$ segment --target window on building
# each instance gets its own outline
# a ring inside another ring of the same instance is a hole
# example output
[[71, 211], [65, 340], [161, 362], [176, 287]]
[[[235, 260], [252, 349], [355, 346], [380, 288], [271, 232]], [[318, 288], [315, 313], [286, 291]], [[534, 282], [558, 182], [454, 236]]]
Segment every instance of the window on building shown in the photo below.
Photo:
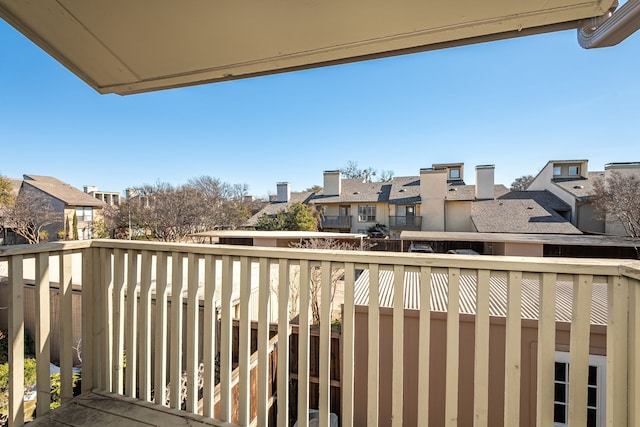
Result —
[[562, 174], [562, 170], [561, 166], [554, 166], [553, 169], [553, 175], [556, 176], [560, 176]]
[[449, 171], [449, 179], [459, 179], [460, 177], [460, 169], [458, 168], [451, 168]]
[[376, 206], [364, 205], [360, 205], [358, 208], [358, 222], [372, 222], [376, 220]]
[[580, 172], [580, 170], [579, 166], [569, 166], [568, 170], [568, 174], [571, 176], [578, 176]]
[[[587, 427], [599, 427], [605, 425], [605, 411], [606, 397], [605, 399], [606, 360], [606, 356], [589, 355], [587, 415]], [[565, 352], [556, 352], [555, 372], [554, 407], [554, 426], [561, 427], [568, 427], [569, 376], [569, 353]]]
[[76, 207], [76, 212], [77, 220], [80, 221], [84, 222], [88, 222], [92, 221], [92, 207]]

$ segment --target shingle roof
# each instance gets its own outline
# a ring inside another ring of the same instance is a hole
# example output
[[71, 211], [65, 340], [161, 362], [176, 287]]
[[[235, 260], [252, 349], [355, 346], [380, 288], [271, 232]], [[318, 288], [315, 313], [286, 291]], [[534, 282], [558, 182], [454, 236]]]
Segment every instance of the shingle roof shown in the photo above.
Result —
[[[462, 201], [471, 201], [476, 200], [475, 193], [475, 185], [460, 185], [450, 184], [448, 187], [447, 197], [446, 195], [447, 200]], [[500, 184], [494, 186], [494, 197], [498, 198], [503, 195], [509, 191], [504, 185]]]
[[503, 200], [480, 201], [473, 204], [471, 210], [471, 218], [478, 232], [492, 233], [496, 232], [505, 233], [568, 234], [581, 234], [581, 232], [568, 221], [554, 211], [549, 211], [533, 200]]
[[389, 197], [389, 203], [394, 204], [411, 204], [420, 203], [421, 200], [420, 195], [420, 178], [417, 176], [409, 176], [407, 177], [395, 177], [391, 182], [391, 187]]
[[255, 226], [259, 218], [265, 214], [270, 216], [275, 215], [279, 212], [285, 210], [290, 206], [296, 203], [308, 204], [315, 193], [306, 191], [307, 192], [293, 192], [290, 194], [290, 198], [288, 202], [272, 202], [268, 204], [246, 221], [244, 225], [250, 227]]
[[[523, 278], [522, 285], [521, 316], [525, 319], [539, 319], [539, 280], [532, 278]], [[490, 316], [501, 317], [506, 317], [507, 290], [508, 286], [506, 277], [500, 275], [490, 276]], [[446, 312], [448, 308], [448, 276], [443, 273], [431, 273], [430, 300], [430, 310], [438, 312]], [[607, 325], [607, 282], [594, 282], [592, 288], [591, 313], [590, 324]], [[556, 285], [556, 321], [563, 322], [571, 322], [573, 286], [571, 281], [557, 280]], [[467, 314], [476, 314], [476, 302], [477, 284], [476, 275], [460, 274], [460, 313]], [[404, 309], [420, 310], [420, 272], [405, 272], [404, 287]], [[379, 277], [379, 303], [381, 307], [392, 307], [393, 303], [394, 287], [393, 283], [394, 272], [390, 270], [380, 270]], [[369, 270], [364, 270], [355, 282], [354, 289], [355, 305], [369, 306]]]
[[87, 206], [103, 208], [106, 204], [104, 202], [94, 197], [75, 188], [70, 185], [50, 176], [24, 175], [24, 183], [29, 185], [57, 199], [70, 206]]
[[365, 182], [361, 179], [343, 179], [341, 183], [341, 195], [325, 195], [322, 190], [313, 197], [313, 201], [317, 203], [366, 202], [388, 202], [392, 186], [391, 182]]
[[511, 191], [499, 197], [502, 200], [512, 200], [516, 199], [521, 200], [533, 200], [548, 210], [553, 210], [558, 212], [569, 211], [572, 209], [569, 205], [554, 194], [547, 190], [542, 190], [540, 191]]
[[593, 194], [593, 183], [596, 178], [604, 178], [604, 172], [600, 171], [595, 172], [588, 172], [587, 177], [583, 177], [571, 179], [554, 179], [553, 182], [559, 187], [563, 189], [578, 199], [583, 199], [587, 198]]

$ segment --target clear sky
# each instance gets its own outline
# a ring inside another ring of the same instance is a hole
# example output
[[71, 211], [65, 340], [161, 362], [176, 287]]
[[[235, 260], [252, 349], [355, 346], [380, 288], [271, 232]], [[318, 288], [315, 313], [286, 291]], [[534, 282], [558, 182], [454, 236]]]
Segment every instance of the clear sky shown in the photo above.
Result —
[[124, 97], [99, 94], [0, 19], [0, 175], [19, 178], [24, 174], [51, 175], [76, 187], [96, 184], [101, 190], [122, 192], [124, 188], [161, 181], [179, 185], [196, 176], [209, 175], [230, 183], [247, 183], [250, 193], [260, 197], [276, 191], [276, 182], [289, 181], [293, 190], [303, 190], [315, 184], [322, 185], [322, 172], [357, 160], [359, 166], [394, 171], [396, 176], [416, 175], [434, 163], [465, 162], [467, 183], [473, 183], [475, 165], [496, 164], [496, 182], [509, 186], [518, 175], [535, 174], [550, 160], [589, 159], [589, 170], [600, 170], [609, 162], [640, 161], [640, 34], [636, 33], [617, 47], [584, 51], [577, 43], [575, 30], [299, 72]]

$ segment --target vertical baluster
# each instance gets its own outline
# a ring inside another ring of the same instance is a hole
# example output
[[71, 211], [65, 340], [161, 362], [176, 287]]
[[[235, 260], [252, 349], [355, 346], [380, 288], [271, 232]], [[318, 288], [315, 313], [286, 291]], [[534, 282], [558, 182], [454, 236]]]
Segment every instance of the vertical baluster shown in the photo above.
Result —
[[489, 317], [490, 283], [490, 270], [478, 270], [477, 275], [476, 306], [475, 332], [474, 381], [474, 427], [488, 427], [488, 422], [489, 369], [489, 330], [490, 326]]
[[152, 264], [152, 253], [147, 250], [143, 250], [141, 258], [141, 273], [140, 296], [140, 320], [139, 339], [140, 353], [139, 357], [140, 369], [139, 373], [140, 377], [139, 382], [139, 399], [146, 401], [151, 401], [151, 327], [151, 311], [152, 297], [151, 286]]
[[421, 267], [420, 272], [420, 306], [418, 354], [418, 426], [428, 426], [429, 416], [429, 377], [430, 355], [430, 340], [431, 304], [430, 300], [431, 284], [431, 267]]
[[507, 307], [507, 313], [505, 335], [505, 401], [504, 418], [506, 424], [513, 425], [519, 425], [520, 409], [520, 386], [521, 364], [521, 297], [522, 273], [511, 271], [508, 274]]
[[590, 318], [592, 291], [592, 276], [586, 275], [578, 275], [574, 277], [573, 292], [572, 321], [570, 335], [569, 398], [568, 410], [569, 414], [569, 426], [582, 426], [587, 424], [587, 401], [588, 379], [588, 366], [590, 331]]
[[608, 305], [607, 316], [606, 402], [606, 417], [608, 426], [617, 426], [634, 425], [627, 423], [627, 407], [629, 402], [627, 380], [629, 373], [627, 369], [628, 363], [628, 338], [628, 318], [629, 314], [628, 307], [628, 280], [620, 276], [609, 276], [608, 281], [608, 292], [607, 301]]
[[220, 413], [219, 417], [222, 421], [231, 422], [231, 375], [232, 365], [231, 361], [232, 353], [232, 310], [231, 303], [233, 284], [233, 261], [230, 256], [225, 255], [222, 259], [222, 296], [221, 300], [220, 363]]
[[287, 259], [279, 259], [278, 283], [278, 331], [277, 386], [278, 394], [277, 405], [278, 425], [286, 426], [289, 425], [288, 415], [289, 407], [289, 312], [289, 265]]
[[172, 276], [171, 299], [171, 331], [170, 380], [171, 384], [170, 399], [170, 407], [174, 409], [181, 409], [182, 393], [181, 387], [182, 379], [182, 308], [183, 279], [182, 275], [183, 269], [183, 263], [182, 254], [173, 251], [172, 256]]
[[138, 321], [137, 280], [137, 272], [138, 264], [136, 251], [132, 250], [128, 250], [128, 269], [127, 280], [126, 303], [127, 308], [126, 311], [128, 330], [125, 334], [126, 336], [126, 381], [125, 394], [130, 397], [136, 398], [138, 357], [137, 356]]
[[459, 298], [460, 270], [455, 268], [450, 268], [448, 274], [448, 301], [446, 329], [446, 380], [445, 425], [453, 427], [457, 426], [458, 418], [458, 395], [459, 373]]
[[98, 282], [96, 272], [93, 268], [94, 263], [93, 259], [98, 250], [97, 248], [87, 248], [82, 250], [82, 369], [83, 371], [81, 388], [83, 393], [90, 391], [97, 386], [96, 382], [98, 365], [94, 359], [96, 355], [95, 347], [96, 325], [95, 319], [99, 312], [96, 308], [99, 303], [99, 297], [96, 288]]
[[50, 297], [49, 274], [49, 252], [36, 254], [36, 275], [35, 279], [36, 283], [35, 301], [36, 307], [36, 335], [35, 339], [37, 368], [37, 401], [36, 410], [38, 416], [46, 415], [50, 410], [50, 328]]
[[554, 378], [553, 374], [555, 371], [555, 344], [556, 330], [555, 323], [557, 275], [553, 273], [543, 273], [540, 285], [540, 306], [538, 328], [537, 371], [537, 405], [536, 426], [541, 427], [553, 425], [554, 417]]
[[154, 400], [156, 404], [166, 405], [167, 394], [166, 391], [167, 380], [166, 376], [167, 364], [167, 325], [168, 321], [167, 304], [167, 253], [158, 251], [156, 254], [156, 281], [155, 332], [154, 355], [155, 359], [154, 374]]
[[198, 409], [198, 350], [199, 346], [198, 339], [199, 335], [198, 326], [198, 313], [199, 309], [198, 292], [199, 261], [195, 253], [188, 253], [188, 260], [187, 321], [187, 412], [196, 413]]
[[332, 266], [330, 261], [322, 261], [321, 266], [321, 281], [320, 296], [321, 302], [320, 313], [321, 317], [320, 322], [320, 349], [319, 354], [320, 372], [319, 395], [319, 422], [320, 426], [329, 427], [330, 401], [330, 392], [331, 374], [330, 370], [331, 348], [331, 308]]
[[110, 392], [113, 392], [112, 370], [113, 364], [113, 321], [112, 317], [113, 307], [113, 302], [112, 298], [113, 292], [112, 260], [110, 251], [105, 248], [100, 248], [100, 257], [102, 284], [101, 292], [102, 310], [102, 339], [103, 345], [101, 353], [103, 355], [103, 359], [101, 367], [102, 371], [102, 381], [103, 389]]
[[9, 403], [8, 422], [10, 427], [21, 427], [24, 423], [24, 311], [23, 259], [21, 255], [15, 255], [8, 258], [9, 290], [8, 346], [9, 372]]
[[401, 427], [403, 424], [403, 404], [404, 400], [403, 387], [404, 343], [404, 266], [397, 264], [394, 268], [394, 278], [393, 319], [393, 343], [392, 366], [392, 425], [396, 427]]
[[367, 425], [370, 427], [377, 427], [378, 423], [379, 378], [379, 266], [376, 264], [369, 264], [369, 301], [368, 324], [368, 364], [367, 401]]
[[636, 426], [640, 425], [640, 406], [634, 403], [640, 401], [640, 280], [636, 272], [636, 278], [629, 279], [629, 293], [628, 344], [628, 360], [629, 364], [628, 385], [629, 392], [627, 401], [629, 418], [628, 419], [628, 426]]
[[59, 284], [60, 306], [60, 379], [60, 394], [61, 402], [65, 403], [69, 401], [73, 398], [73, 326], [72, 281], [72, 256], [71, 252], [61, 252], [59, 254], [59, 271], [60, 277]]
[[268, 314], [270, 309], [269, 305], [270, 289], [270, 264], [268, 258], [260, 258], [259, 263], [259, 302], [258, 343], [258, 361], [257, 380], [258, 396], [257, 405], [258, 409], [257, 416], [257, 422], [258, 426], [266, 426], [268, 423], [268, 417], [269, 409], [268, 405], [269, 397], [268, 393], [269, 379], [269, 331]]
[[125, 326], [125, 266], [124, 264], [125, 260], [124, 251], [120, 249], [115, 249], [114, 254], [114, 267], [113, 322], [114, 328], [113, 375], [113, 391], [119, 394], [123, 394], [124, 390], [124, 348]]
[[[298, 355], [298, 419], [299, 427], [308, 427], [309, 423], [308, 416], [304, 416], [309, 413], [309, 378], [310, 352], [309, 348], [310, 332], [310, 318], [309, 314], [310, 306], [310, 282], [309, 277], [310, 265], [308, 260], [300, 260], [299, 291], [299, 316]], [[349, 424], [343, 419], [343, 425], [351, 425]]]
[[250, 416], [250, 399], [251, 395], [250, 378], [251, 326], [250, 311], [249, 311], [251, 291], [251, 264], [247, 257], [242, 257], [240, 261], [240, 311], [239, 334], [239, 354], [238, 358], [239, 372], [239, 381], [238, 424], [242, 426], [249, 426], [251, 421]]
[[[345, 263], [344, 286], [344, 300], [342, 324], [342, 342], [343, 350], [342, 383], [342, 425], [353, 425], [354, 411], [353, 412], [354, 398], [354, 338], [355, 320], [354, 297], [355, 271], [355, 265], [352, 263]], [[306, 295], [308, 305], [308, 291]], [[299, 363], [299, 372], [302, 367]], [[305, 346], [304, 351], [309, 352]], [[303, 324], [301, 316], [301, 325], [305, 325]], [[308, 390], [307, 392], [307, 403], [308, 401]]]
[[203, 415], [207, 417], [214, 417], [214, 397], [215, 375], [216, 335], [216, 325], [217, 319], [216, 315], [215, 298], [216, 280], [215, 268], [216, 260], [212, 255], [205, 255], [205, 262], [204, 307], [204, 322], [203, 345], [204, 367]]

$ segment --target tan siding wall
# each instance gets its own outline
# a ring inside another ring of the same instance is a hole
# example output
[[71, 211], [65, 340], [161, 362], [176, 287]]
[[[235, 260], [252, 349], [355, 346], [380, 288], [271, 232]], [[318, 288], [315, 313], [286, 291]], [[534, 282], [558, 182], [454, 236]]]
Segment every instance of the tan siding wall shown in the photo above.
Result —
[[592, 204], [588, 203], [580, 206], [576, 209], [578, 210], [577, 217], [577, 226], [581, 231], [586, 232], [590, 232], [601, 233], [605, 232], [605, 228], [604, 221], [598, 218], [599, 214], [595, 209]]
[[455, 202], [449, 201], [446, 205], [446, 232], [474, 232], [476, 231], [471, 220], [471, 211], [472, 201], [463, 201]]

